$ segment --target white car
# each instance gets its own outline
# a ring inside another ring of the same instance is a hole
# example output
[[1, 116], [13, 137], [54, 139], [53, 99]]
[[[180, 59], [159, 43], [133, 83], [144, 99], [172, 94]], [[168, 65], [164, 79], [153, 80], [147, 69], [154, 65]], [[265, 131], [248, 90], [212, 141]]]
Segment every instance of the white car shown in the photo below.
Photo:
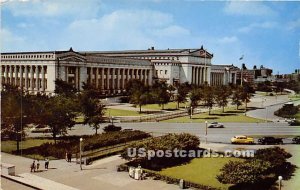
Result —
[[30, 132], [35, 133], [50, 133], [51, 132], [51, 128], [49, 126], [39, 125], [38, 125], [30, 130], [32, 131]]
[[215, 122], [211, 122], [213, 123], [209, 124], [208, 128], [224, 128], [224, 125], [221, 123]]

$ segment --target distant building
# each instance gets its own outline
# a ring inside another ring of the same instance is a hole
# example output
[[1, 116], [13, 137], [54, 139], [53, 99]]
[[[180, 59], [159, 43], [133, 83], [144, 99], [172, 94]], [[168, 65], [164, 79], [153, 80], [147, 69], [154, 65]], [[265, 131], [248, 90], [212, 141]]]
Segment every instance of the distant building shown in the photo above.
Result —
[[236, 84], [237, 78], [237, 73], [239, 72], [239, 68], [232, 65], [211, 65], [211, 85], [215, 86], [232, 84]]

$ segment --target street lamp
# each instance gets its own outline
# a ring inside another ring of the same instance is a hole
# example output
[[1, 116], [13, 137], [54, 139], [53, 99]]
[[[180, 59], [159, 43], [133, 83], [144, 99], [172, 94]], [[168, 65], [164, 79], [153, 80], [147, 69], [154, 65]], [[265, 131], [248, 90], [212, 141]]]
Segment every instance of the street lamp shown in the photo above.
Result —
[[80, 168], [82, 171], [82, 144], [83, 138], [80, 138]]
[[205, 142], [207, 145], [207, 136], [208, 130], [207, 132], [208, 126], [208, 121], [205, 121], [206, 129], [205, 138]]
[[283, 177], [282, 176], [278, 176], [279, 184], [279, 190], [281, 190], [281, 189], [282, 183], [281, 185]]
[[206, 127], [206, 135], [207, 137], [208, 129], [208, 121], [205, 121]]
[[190, 119], [192, 119], [193, 109], [192, 105], [190, 108]]

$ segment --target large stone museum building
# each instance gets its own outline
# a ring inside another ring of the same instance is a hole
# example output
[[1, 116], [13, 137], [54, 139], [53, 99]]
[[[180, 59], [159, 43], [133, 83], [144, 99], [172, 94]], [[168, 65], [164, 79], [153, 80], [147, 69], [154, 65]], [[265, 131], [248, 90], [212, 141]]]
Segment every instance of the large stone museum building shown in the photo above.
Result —
[[178, 49], [156, 50], [152, 47], [147, 50], [109, 51], [99, 51], [77, 52], [73, 51], [71, 47], [69, 51], [29, 52], [1, 53], [1, 65], [0, 70], [2, 83], [8, 83], [22, 87], [26, 91], [34, 93], [40, 92], [49, 94], [53, 93], [55, 86], [54, 81], [58, 78], [73, 84], [78, 90], [82, 89], [82, 82], [94, 85], [98, 88], [102, 90], [103, 94], [118, 94], [125, 90], [125, 84], [131, 79], [137, 79], [141, 80], [146, 84], [151, 85], [154, 80], [163, 80], [170, 84], [182, 83], [186, 82], [198, 85], [206, 83], [214, 85], [225, 85], [229, 83], [236, 83], [236, 67], [222, 65], [216, 66], [210, 65], [213, 55], [208, 52], [202, 47], [199, 49]]

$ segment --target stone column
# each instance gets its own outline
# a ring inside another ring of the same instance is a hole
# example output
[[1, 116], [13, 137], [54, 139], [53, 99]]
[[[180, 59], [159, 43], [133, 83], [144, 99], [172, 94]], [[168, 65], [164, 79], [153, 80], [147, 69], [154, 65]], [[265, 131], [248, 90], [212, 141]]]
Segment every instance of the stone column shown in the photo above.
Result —
[[125, 68], [122, 69], [121, 79], [122, 83], [121, 88], [123, 91], [125, 88]]
[[38, 92], [40, 87], [39, 84], [39, 66], [36, 66], [36, 86], [35, 87]]
[[28, 90], [28, 67], [26, 64], [25, 69], [25, 89]]
[[33, 67], [35, 67], [31, 65], [30, 68], [30, 87], [31, 91], [34, 91], [34, 76]]
[[43, 65], [41, 68], [42, 77], [41, 84], [42, 82], [41, 88], [42, 86], [42, 92], [45, 92], [45, 70]]
[[101, 68], [101, 90], [104, 90], [104, 68]]
[[109, 79], [110, 81], [109, 77], [110, 69], [108, 68], [106, 68], [106, 72], [107, 70], [106, 75], [106, 84], [107, 82], [106, 86], [107, 88], [105, 89], [109, 90], [110, 88], [109, 83], [110, 85]]
[[152, 81], [153, 71], [151, 68], [148, 72], [148, 85], [152, 85]]
[[130, 69], [126, 69], [127, 73], [126, 71], [126, 79], [128, 83], [129, 80], [129, 73]]
[[23, 68], [22, 64], [19, 68], [20, 74], [20, 79], [19, 84], [22, 89], [23, 89]]
[[99, 68], [94, 69], [96, 70], [95, 79], [96, 84], [96, 88], [100, 87], [99, 86]]
[[120, 68], [117, 68], [117, 78], [116, 76], [117, 84], [117, 90], [119, 93], [120, 87]]
[[10, 65], [10, 84], [13, 84], [13, 67], [14, 66]]
[[17, 67], [19, 66], [15, 65], [14, 68], [14, 79], [15, 83], [14, 83], [16, 87], [18, 83], [17, 81], [18, 75], [18, 71]]
[[112, 68], [112, 76], [111, 74], [112, 82], [112, 91], [114, 94], [115, 86], [115, 68]]

